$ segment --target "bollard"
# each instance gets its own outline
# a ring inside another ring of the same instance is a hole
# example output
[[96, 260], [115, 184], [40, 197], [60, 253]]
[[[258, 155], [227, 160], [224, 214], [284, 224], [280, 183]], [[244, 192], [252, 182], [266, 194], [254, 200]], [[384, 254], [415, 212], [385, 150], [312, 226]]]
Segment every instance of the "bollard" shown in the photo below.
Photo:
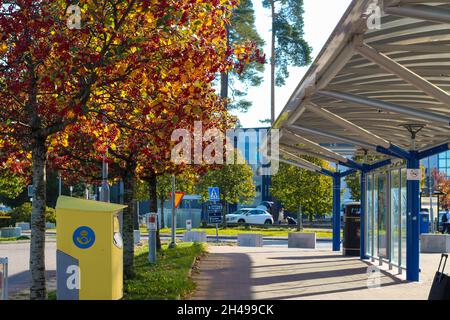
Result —
[[157, 214], [155, 213], [149, 213], [148, 216], [147, 229], [148, 227], [148, 235], [149, 241], [148, 239], [149, 250], [148, 261], [151, 263], [156, 263], [157, 257], [156, 238], [157, 226], [156, 221], [157, 223]]
[[1, 268], [0, 273], [0, 286], [1, 294], [0, 299], [3, 300], [8, 300], [8, 258], [0, 258], [0, 264]]

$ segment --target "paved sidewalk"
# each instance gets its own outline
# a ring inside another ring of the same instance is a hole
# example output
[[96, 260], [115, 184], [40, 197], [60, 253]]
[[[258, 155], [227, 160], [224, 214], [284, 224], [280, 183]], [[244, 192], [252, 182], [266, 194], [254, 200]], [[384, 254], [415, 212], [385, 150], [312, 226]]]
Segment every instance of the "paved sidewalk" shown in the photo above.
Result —
[[406, 282], [403, 277], [382, 269], [380, 274], [381, 288], [371, 289], [367, 288], [369, 262], [360, 261], [358, 258], [346, 257], [328, 250], [319, 250], [293, 249], [273, 247], [253, 248], [218, 246], [209, 246], [210, 253], [199, 265], [199, 273], [192, 275], [198, 286], [193, 299], [205, 300], [210, 299], [216, 300], [279, 299], [296, 299], [367, 300], [427, 299], [432, 280], [440, 258], [437, 254], [429, 255], [421, 254], [421, 283]]

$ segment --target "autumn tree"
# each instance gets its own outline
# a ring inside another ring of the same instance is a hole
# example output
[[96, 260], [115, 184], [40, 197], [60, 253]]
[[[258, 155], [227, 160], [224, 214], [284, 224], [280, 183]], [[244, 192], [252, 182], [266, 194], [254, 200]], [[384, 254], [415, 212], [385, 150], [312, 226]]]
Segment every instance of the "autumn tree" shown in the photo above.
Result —
[[0, 170], [0, 204], [4, 201], [1, 199], [13, 199], [17, 197], [22, 193], [26, 186], [26, 180], [23, 176], [12, 174], [8, 171]]
[[440, 199], [440, 204], [443, 210], [450, 210], [450, 180], [444, 172], [440, 172], [436, 169], [434, 169], [432, 173], [432, 177], [434, 181], [434, 189], [443, 193], [443, 195]]
[[[332, 183], [331, 178], [314, 172], [290, 165], [280, 163], [280, 167], [278, 173], [272, 177], [272, 184], [270, 190], [271, 194], [277, 199], [282, 202], [286, 209], [293, 212], [297, 212], [300, 206], [303, 213], [309, 216], [310, 221], [313, 221], [313, 216], [317, 214], [324, 215], [331, 211], [332, 201]], [[324, 168], [329, 168], [329, 166], [325, 161], [307, 156], [303, 157], [309, 161]]]
[[[258, 52], [253, 44], [249, 43], [229, 49], [223, 39], [225, 19], [229, 17], [229, 8], [216, 3], [216, 8], [207, 1], [185, 6], [180, 20], [168, 21], [170, 28], [164, 28], [149, 40], [153, 50], [145, 56], [147, 60], [142, 68], [126, 74], [123, 83], [111, 85], [106, 93], [109, 99], [105, 102], [100, 110], [94, 109], [89, 117], [85, 117], [56, 138], [57, 144], [64, 147], [55, 154], [65, 154], [68, 158], [53, 162], [65, 165], [65, 170], [70, 170], [68, 164], [71, 159], [78, 161], [84, 158], [85, 163], [105, 160], [111, 165], [111, 178], [120, 179], [124, 185], [124, 202], [129, 206], [124, 211], [123, 229], [124, 247], [124, 272], [126, 277], [132, 277], [134, 256], [133, 230], [137, 223], [135, 211], [136, 196], [134, 191], [137, 180], [147, 181], [150, 203], [148, 212], [157, 212], [157, 176], [166, 173], [179, 173], [184, 168], [171, 165], [171, 151], [172, 145], [169, 141], [172, 132], [178, 128], [190, 128], [195, 121], [201, 121], [206, 128], [213, 127], [226, 128], [228, 117], [223, 103], [215, 93], [212, 86], [216, 73], [225, 70], [236, 70], [240, 72], [245, 63], [259, 59]], [[143, 54], [141, 47], [130, 48], [136, 54]], [[234, 49], [245, 55], [233, 56]], [[128, 70], [130, 65], [124, 64], [120, 68]], [[90, 150], [85, 150], [88, 140], [91, 144]], [[94, 171], [90, 168], [84, 175]], [[155, 38], [160, 46], [155, 46]]]
[[[42, 299], [46, 298], [44, 253], [45, 241], [45, 219], [46, 187], [45, 174], [50, 141], [71, 125], [77, 123], [81, 117], [94, 113], [106, 116], [111, 112], [111, 106], [117, 97], [139, 97], [154, 101], [133, 109], [150, 117], [152, 105], [160, 102], [153, 93], [156, 88], [152, 82], [144, 83], [148, 78], [169, 76], [158, 67], [160, 61], [153, 61], [152, 53], [166, 46], [170, 46], [173, 41], [167, 34], [175, 37], [188, 35], [192, 43], [186, 40], [182, 44], [192, 50], [185, 58], [196, 57], [196, 51], [209, 52], [212, 57], [221, 56], [220, 62], [227, 58], [226, 50], [218, 50], [210, 43], [221, 42], [224, 30], [224, 19], [228, 18], [232, 3], [205, 0], [196, 2], [163, 0], [158, 2], [121, 0], [115, 1], [80, 1], [80, 9], [82, 17], [80, 28], [73, 28], [67, 1], [0, 0], [0, 141], [9, 140], [9, 149], [21, 150], [32, 164], [34, 194], [33, 203], [30, 263], [31, 277], [31, 299]], [[113, 111], [132, 114], [128, 104], [118, 104]], [[212, 62], [208, 80], [213, 80], [215, 73], [222, 70]], [[182, 81], [192, 74], [172, 70]], [[145, 69], [152, 62], [158, 72], [146, 73], [153, 68]], [[173, 51], [166, 60], [174, 59], [180, 52]], [[195, 87], [187, 88], [194, 91], [202, 88], [202, 80]], [[190, 27], [168, 28], [175, 25], [190, 25]], [[125, 106], [126, 110], [120, 111], [121, 106]], [[201, 110], [198, 106], [193, 112]], [[191, 19], [191, 13], [197, 14]], [[213, 60], [204, 59], [206, 63]]]

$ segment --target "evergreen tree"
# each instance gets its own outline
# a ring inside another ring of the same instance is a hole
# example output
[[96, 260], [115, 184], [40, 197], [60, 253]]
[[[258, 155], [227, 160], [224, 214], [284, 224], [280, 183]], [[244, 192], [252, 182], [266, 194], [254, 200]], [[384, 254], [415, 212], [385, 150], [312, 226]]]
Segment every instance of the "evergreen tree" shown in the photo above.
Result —
[[[247, 93], [235, 86], [241, 84], [248, 86], [258, 86], [263, 82], [262, 74], [264, 71], [264, 65], [258, 62], [250, 62], [240, 75], [227, 73], [221, 73], [221, 97], [225, 99], [230, 99], [228, 106], [228, 110], [237, 110], [245, 112], [251, 107], [252, 103], [244, 98]], [[227, 39], [228, 45], [232, 47], [237, 44], [242, 44], [248, 41], [255, 42], [258, 48], [262, 48], [265, 43], [258, 33], [255, 26], [255, 14], [251, 0], [241, 0], [239, 6], [233, 10], [233, 14], [231, 18], [230, 23], [227, 28]], [[231, 88], [231, 97], [230, 95]]]
[[289, 77], [288, 66], [302, 67], [310, 64], [312, 49], [304, 39], [303, 0], [263, 0], [263, 7], [271, 9], [272, 25], [272, 30], [271, 67], [271, 120], [273, 125], [275, 118], [275, 86], [284, 86], [285, 80]]

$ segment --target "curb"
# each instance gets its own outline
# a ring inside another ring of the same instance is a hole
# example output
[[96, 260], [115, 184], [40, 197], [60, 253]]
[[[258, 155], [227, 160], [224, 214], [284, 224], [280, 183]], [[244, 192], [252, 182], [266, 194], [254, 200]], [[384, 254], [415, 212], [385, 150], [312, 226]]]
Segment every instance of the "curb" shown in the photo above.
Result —
[[[288, 237], [273, 237], [269, 236], [265, 237], [263, 235], [263, 240], [278, 241], [278, 240], [283, 241], [288, 241]], [[217, 238], [224, 240], [237, 240], [237, 236], [229, 236], [223, 235], [225, 236], [220, 236]], [[328, 238], [317, 238], [316, 241], [319, 242], [332, 242], [332, 239]], [[216, 239], [216, 235], [207, 235], [207, 238], [211, 239]], [[171, 235], [169, 234], [160, 234], [160, 236], [167, 237], [171, 237]], [[181, 234], [177, 234], [177, 237], [180, 238], [184, 235]], [[148, 236], [148, 234], [140, 234], [143, 236]]]

